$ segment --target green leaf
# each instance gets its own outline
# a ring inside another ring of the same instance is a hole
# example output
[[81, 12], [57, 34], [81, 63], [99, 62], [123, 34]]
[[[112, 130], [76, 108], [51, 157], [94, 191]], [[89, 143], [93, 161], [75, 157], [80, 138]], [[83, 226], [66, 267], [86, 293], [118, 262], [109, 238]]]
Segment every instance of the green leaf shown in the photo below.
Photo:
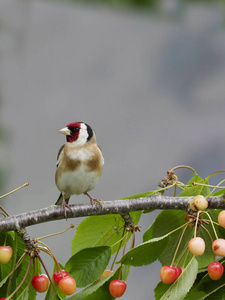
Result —
[[190, 187], [185, 187], [182, 192], [178, 195], [179, 197], [190, 196], [195, 196], [200, 195], [207, 196], [210, 192], [210, 191], [209, 187], [204, 186], [200, 185], [196, 185], [192, 186], [193, 183], [206, 184], [208, 184], [208, 180], [206, 179], [202, 179], [200, 176], [196, 175], [190, 179], [187, 185], [190, 185]]
[[162, 297], [158, 298], [158, 294], [160, 294], [159, 286], [155, 289], [155, 293], [156, 299], [165, 300], [179, 300], [184, 299], [185, 296], [191, 288], [196, 278], [198, 270], [198, 264], [195, 258], [193, 257], [185, 269], [179, 277], [167, 290], [163, 295]]
[[145, 242], [129, 251], [123, 256], [120, 262], [126, 265], [137, 266], [141, 266], [153, 263], [160, 256], [164, 250], [170, 239], [168, 235], [163, 236], [158, 238], [154, 238], [146, 242]]
[[84, 249], [80, 251], [71, 257], [66, 264], [65, 267], [67, 271], [75, 280], [78, 287], [84, 287], [92, 283], [100, 277], [107, 266], [111, 256], [111, 248], [107, 246], [103, 246], [101, 247], [97, 247]]
[[[154, 222], [150, 228], [144, 233], [143, 237], [143, 241], [145, 241], [158, 237], [164, 236], [170, 234], [170, 239], [166, 247], [164, 252], [160, 255], [159, 260], [163, 265], [168, 264], [170, 265], [182, 232], [184, 228], [183, 226], [180, 230], [175, 230], [185, 224], [185, 212], [180, 210], [163, 210], [156, 218]], [[177, 255], [176, 262], [182, 254], [187, 245], [188, 242], [191, 237], [193, 232], [193, 228], [187, 227], [180, 245]], [[176, 231], [174, 232], [171, 234], [172, 231]]]
[[[72, 255], [83, 249], [91, 247], [102, 246], [107, 239], [109, 238], [105, 245], [112, 246], [112, 253], [115, 253], [118, 249], [118, 244], [113, 246], [116, 242], [122, 238], [124, 222], [124, 219], [119, 215], [112, 214], [114, 215], [93, 216], [85, 218], [79, 225], [76, 230], [76, 233], [72, 241], [71, 253]], [[135, 224], [138, 224], [141, 215], [140, 211], [136, 212], [130, 213], [132, 220]], [[120, 228], [121, 228], [117, 233], [116, 231]], [[130, 232], [129, 238], [131, 234]]]

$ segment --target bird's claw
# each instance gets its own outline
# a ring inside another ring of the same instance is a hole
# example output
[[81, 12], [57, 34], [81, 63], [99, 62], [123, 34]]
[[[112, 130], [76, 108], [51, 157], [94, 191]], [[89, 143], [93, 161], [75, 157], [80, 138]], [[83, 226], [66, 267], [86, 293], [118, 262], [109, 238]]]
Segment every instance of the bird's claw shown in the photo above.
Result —
[[67, 213], [66, 208], [70, 210], [72, 213], [72, 210], [70, 206], [71, 205], [69, 205], [64, 201], [63, 200], [62, 206], [61, 206], [64, 212], [64, 215], [67, 220]]

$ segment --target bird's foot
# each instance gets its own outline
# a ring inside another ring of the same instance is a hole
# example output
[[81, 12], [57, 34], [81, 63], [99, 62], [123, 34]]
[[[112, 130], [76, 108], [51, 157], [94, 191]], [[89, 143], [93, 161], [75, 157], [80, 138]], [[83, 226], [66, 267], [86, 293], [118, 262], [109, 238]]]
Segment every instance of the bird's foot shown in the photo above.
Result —
[[87, 193], [83, 193], [89, 197], [91, 205], [94, 205], [92, 204], [96, 203], [101, 207], [99, 208], [103, 208], [103, 200], [99, 199], [96, 199], [92, 197], [86, 192]]
[[61, 206], [64, 212], [64, 215], [67, 220], [67, 210], [65, 209], [69, 209], [72, 213], [72, 210], [70, 206], [71, 205], [69, 205], [64, 201], [63, 201]]

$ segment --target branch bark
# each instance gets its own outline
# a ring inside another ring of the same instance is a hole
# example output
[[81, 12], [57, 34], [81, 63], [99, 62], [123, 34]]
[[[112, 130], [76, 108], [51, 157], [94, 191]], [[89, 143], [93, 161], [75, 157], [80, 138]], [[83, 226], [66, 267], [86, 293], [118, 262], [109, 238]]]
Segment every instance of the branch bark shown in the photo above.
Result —
[[[82, 204], [70, 205], [71, 211], [68, 208], [67, 215], [68, 219], [71, 218], [100, 215], [113, 214], [119, 214], [123, 215], [133, 211], [157, 209], [175, 209], [189, 211], [189, 204], [193, 197], [172, 197], [164, 196], [160, 194], [158, 194], [148, 197], [128, 199], [124, 200], [104, 201], [102, 208], [88, 204]], [[0, 232], [12, 231], [22, 229], [29, 226], [50, 221], [64, 219], [64, 212], [61, 208], [61, 206], [52, 205], [52, 206], [38, 210], [28, 212], [0, 219]], [[225, 209], [225, 194], [215, 197], [210, 197], [207, 199], [209, 203], [209, 209]]]

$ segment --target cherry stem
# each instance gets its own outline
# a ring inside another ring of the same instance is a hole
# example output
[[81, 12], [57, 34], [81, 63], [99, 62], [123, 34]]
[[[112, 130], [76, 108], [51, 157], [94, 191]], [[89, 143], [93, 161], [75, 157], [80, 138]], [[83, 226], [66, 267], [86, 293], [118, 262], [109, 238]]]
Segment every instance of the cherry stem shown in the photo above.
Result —
[[49, 274], [49, 273], [43, 261], [40, 256], [39, 254], [38, 256], [37, 256], [47, 275], [54, 290], [57, 296], [57, 294], [58, 294], [55, 287], [50, 275]]
[[169, 172], [174, 171], [177, 169], [183, 168], [192, 170], [195, 175], [197, 175], [197, 173], [192, 167], [184, 165], [180, 165], [176, 166], [170, 170], [171, 171]]
[[[181, 260], [188, 249], [188, 245], [186, 248], [179, 259], [176, 265], [177, 267], [179, 265]], [[184, 264], [183, 263], [183, 265], [184, 265]]]
[[207, 180], [214, 175], [221, 173], [224, 173], [225, 171], [225, 170], [218, 170], [220, 171], [216, 171], [212, 173], [206, 177]]
[[214, 188], [207, 197], [206, 199], [210, 197], [216, 189], [221, 189], [225, 187], [220, 186], [225, 180], [225, 179], [223, 180], [216, 186]]
[[218, 239], [218, 238], [214, 225], [211, 217], [209, 213], [207, 212], [204, 213], [208, 216], [208, 217], [211, 223], [211, 225], [213, 229], [216, 239]]
[[128, 231], [125, 236], [125, 241], [124, 245], [123, 252], [122, 256], [124, 256], [127, 242], [128, 235]]
[[27, 254], [28, 253], [23, 253], [23, 254], [18, 261], [15, 266], [10, 276], [8, 285], [7, 290], [7, 295], [6, 293], [7, 297], [9, 293], [9, 289], [11, 284], [12, 278], [16, 270], [23, 261], [25, 258]]
[[119, 251], [120, 251], [123, 239], [124, 239], [125, 227], [124, 227], [122, 235], [122, 240], [121, 238], [120, 243], [117, 251], [111, 266], [111, 270], [112, 270], [118, 255]]
[[102, 246], [104, 246], [111, 237], [117, 233], [123, 228], [125, 227], [123, 226], [120, 227], [108, 237], [105, 241]]
[[6, 211], [1, 205], [0, 208], [3, 212], [4, 213], [0, 213], [5, 217], [10, 215], [6, 212]]
[[185, 228], [183, 230], [181, 235], [177, 246], [175, 251], [171, 264], [171, 268], [174, 263], [176, 256], [182, 240], [185, 232], [188, 226], [188, 223]]
[[151, 193], [152, 196], [153, 194], [161, 192], [169, 189], [172, 188], [172, 187], [177, 185], [177, 182], [172, 183], [174, 184], [164, 187], [166, 188], [161, 188], [156, 190]]
[[132, 240], [130, 248], [130, 250], [134, 248], [135, 242], [135, 231], [133, 231], [132, 236]]
[[[19, 190], [19, 189], [23, 189], [21, 188], [25, 187], [29, 185], [29, 183], [26, 183], [21, 186], [5, 194], [1, 196], [0, 195], [0, 199], [1, 199]], [[7, 215], [9, 216], [8, 213]]]
[[39, 240], [46, 238], [62, 234], [66, 232], [68, 230], [75, 227], [74, 226], [72, 223], [69, 227], [64, 230], [60, 232], [51, 234], [41, 237], [37, 238], [36, 241], [39, 242], [41, 241]]
[[50, 248], [42, 242], [39, 241], [40, 245], [41, 244], [45, 246], [43, 247], [38, 246], [38, 249], [46, 253], [51, 256], [54, 261], [55, 265], [56, 263], [57, 271], [61, 271], [61, 269], [57, 260]]
[[[27, 270], [23, 279], [16, 289], [12, 292], [14, 293], [10, 293], [12, 294], [6, 297], [10, 297], [9, 298], [13, 297], [14, 294], [15, 295], [18, 290], [19, 290], [26, 280], [30, 270], [32, 259], [32, 258], [29, 259], [29, 263], [27, 269]], [[7, 295], [8, 295], [8, 291], [7, 290]]]
[[123, 268], [122, 262], [120, 266], [119, 278], [118, 278], [120, 281], [122, 274], [122, 266]]
[[200, 212], [199, 210], [197, 213], [195, 226], [194, 233], [194, 239], [196, 237], [198, 225], [198, 221]]

